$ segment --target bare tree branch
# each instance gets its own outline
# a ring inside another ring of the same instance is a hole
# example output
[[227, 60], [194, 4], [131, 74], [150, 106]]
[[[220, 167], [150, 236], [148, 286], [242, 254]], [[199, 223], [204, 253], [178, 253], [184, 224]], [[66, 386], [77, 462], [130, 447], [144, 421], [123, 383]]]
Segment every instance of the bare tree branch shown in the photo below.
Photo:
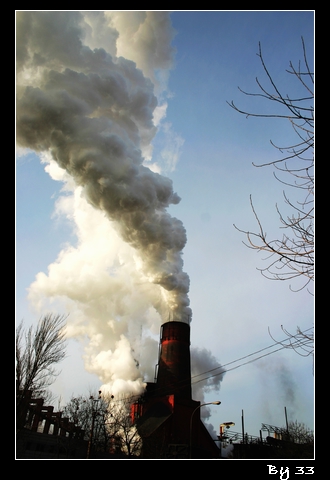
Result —
[[[295, 290], [298, 291], [304, 289], [314, 280], [314, 209], [313, 205], [314, 195], [314, 117], [313, 94], [314, 74], [311, 72], [307, 58], [305, 44], [302, 38], [302, 44], [304, 60], [304, 71], [301, 71], [300, 61], [297, 69], [290, 63], [289, 74], [294, 76], [302, 87], [307, 91], [307, 95], [297, 96], [283, 95], [275, 83], [264, 61], [260, 43], [258, 55], [270, 86], [271, 90], [266, 89], [256, 77], [256, 82], [260, 91], [256, 93], [249, 93], [239, 89], [245, 95], [255, 97], [262, 97], [268, 101], [275, 102], [285, 109], [282, 113], [252, 113], [237, 108], [233, 101], [229, 105], [240, 113], [249, 116], [265, 118], [279, 118], [288, 120], [299, 140], [291, 145], [280, 147], [271, 141], [272, 146], [276, 148], [283, 156], [279, 159], [253, 166], [261, 167], [266, 166], [273, 166], [277, 171], [273, 173], [277, 180], [286, 186], [304, 192], [302, 200], [298, 194], [296, 202], [290, 201], [287, 194], [283, 192], [285, 202], [292, 212], [289, 216], [283, 215], [276, 204], [276, 209], [281, 223], [280, 228], [287, 230], [282, 236], [276, 239], [269, 240], [253, 205], [251, 195], [250, 200], [252, 210], [258, 225], [256, 233], [241, 229], [234, 225], [236, 229], [245, 234], [247, 238], [245, 245], [259, 252], [263, 251], [269, 254], [266, 258], [269, 263], [265, 268], [259, 269], [264, 276], [270, 279], [281, 280], [291, 280], [299, 277], [304, 278], [303, 286]], [[282, 174], [286, 175], [286, 179], [282, 179]]]
[[286, 339], [283, 341], [279, 341], [275, 339], [271, 333], [269, 327], [268, 330], [269, 334], [273, 341], [285, 348], [289, 348], [294, 350], [298, 354], [303, 357], [314, 356], [314, 328], [312, 327], [308, 329], [303, 331], [298, 326], [295, 334], [292, 334], [281, 325], [281, 329], [284, 333], [286, 335]]

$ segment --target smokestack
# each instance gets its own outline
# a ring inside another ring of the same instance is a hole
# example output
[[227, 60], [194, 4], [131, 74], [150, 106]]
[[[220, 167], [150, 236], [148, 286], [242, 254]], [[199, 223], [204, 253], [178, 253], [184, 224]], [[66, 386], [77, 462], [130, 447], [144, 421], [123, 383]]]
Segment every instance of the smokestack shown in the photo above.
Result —
[[157, 395], [164, 395], [175, 394], [177, 398], [183, 398], [191, 401], [191, 374], [190, 351], [190, 326], [186, 323], [175, 321], [171, 321], [161, 325], [160, 350], [157, 377]]

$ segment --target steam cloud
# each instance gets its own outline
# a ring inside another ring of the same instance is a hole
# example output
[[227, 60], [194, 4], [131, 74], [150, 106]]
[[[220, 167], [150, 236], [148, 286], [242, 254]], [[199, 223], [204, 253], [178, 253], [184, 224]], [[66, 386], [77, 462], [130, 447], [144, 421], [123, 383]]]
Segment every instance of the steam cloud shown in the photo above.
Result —
[[[113, 393], [128, 391], [138, 393], [143, 389], [143, 377], [151, 379], [156, 354], [160, 322], [171, 320], [190, 322], [189, 293], [189, 277], [183, 270], [182, 251], [186, 242], [186, 231], [181, 221], [171, 216], [166, 209], [180, 201], [169, 178], [161, 174], [161, 166], [152, 159], [152, 141], [166, 114], [166, 82], [173, 60], [172, 39], [174, 35], [168, 12], [30, 12], [17, 12], [17, 145], [37, 151], [52, 179], [63, 182], [63, 191], [56, 204], [56, 214], [69, 220], [77, 239], [76, 245], [66, 245], [48, 268], [48, 274], [39, 272], [29, 290], [29, 297], [33, 305], [40, 310], [46, 307], [47, 300], [54, 306], [61, 304], [70, 314], [69, 335], [87, 340], [85, 360], [86, 369], [97, 374]], [[170, 124], [164, 124], [164, 131], [172, 147], [172, 153], [164, 150], [162, 157], [170, 169], [174, 169], [182, 139], [172, 133]], [[148, 358], [153, 358], [152, 365], [147, 365]]]

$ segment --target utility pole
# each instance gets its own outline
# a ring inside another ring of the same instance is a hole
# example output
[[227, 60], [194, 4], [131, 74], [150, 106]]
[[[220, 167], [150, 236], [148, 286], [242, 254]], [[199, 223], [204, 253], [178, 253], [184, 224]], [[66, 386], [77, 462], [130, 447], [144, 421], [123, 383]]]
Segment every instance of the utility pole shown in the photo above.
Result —
[[91, 428], [90, 437], [87, 450], [87, 454], [86, 458], [89, 459], [90, 457], [91, 450], [92, 446], [94, 430], [94, 427], [96, 415], [98, 415], [98, 413], [97, 409], [95, 410], [94, 411], [94, 406], [93, 402], [94, 402], [98, 403], [101, 399], [101, 391], [99, 391], [99, 395], [97, 399], [94, 399], [92, 395], [90, 398], [91, 401], [92, 399], [92, 423]]
[[245, 440], [244, 423], [244, 412], [242, 408], [242, 418], [241, 416], [242, 422], [242, 431], [243, 445], [242, 443], [243, 447], [243, 458], [245, 458]]
[[245, 439], [244, 424], [244, 412], [242, 409], [242, 417], [241, 415], [242, 423], [242, 432], [243, 444], [245, 444]]
[[286, 422], [286, 426], [287, 434], [289, 433], [288, 420], [287, 415], [287, 411], [286, 407], [284, 407], [285, 415]]

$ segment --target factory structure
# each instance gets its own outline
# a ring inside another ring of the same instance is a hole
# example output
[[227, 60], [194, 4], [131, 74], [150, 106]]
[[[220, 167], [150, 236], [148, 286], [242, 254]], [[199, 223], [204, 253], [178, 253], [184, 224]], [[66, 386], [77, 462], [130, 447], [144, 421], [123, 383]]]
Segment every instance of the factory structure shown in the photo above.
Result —
[[44, 400], [40, 398], [32, 398], [32, 392], [27, 391], [23, 399], [23, 416], [25, 420], [23, 428], [18, 428], [16, 436], [16, 453], [18, 459], [35, 458], [50, 459], [78, 458], [121, 459], [127, 458], [154, 459], [212, 459], [229, 458], [240, 459], [265, 458], [269, 459], [284, 458], [313, 458], [314, 445], [313, 436], [307, 434], [299, 439], [288, 434], [288, 429], [279, 428], [268, 424], [262, 424], [262, 429], [268, 433], [267, 437], [253, 437], [244, 433], [243, 410], [242, 414], [242, 433], [227, 431], [235, 423], [227, 422], [220, 425], [220, 431], [217, 439], [213, 439], [200, 418], [201, 402], [192, 399], [190, 348], [190, 325], [183, 322], [171, 321], [161, 325], [158, 361], [156, 366], [154, 382], [147, 383], [145, 391], [130, 407], [130, 418], [126, 416], [129, 430], [134, 425], [141, 440], [138, 454], [129, 455], [120, 449], [117, 451], [114, 437], [106, 450], [99, 451], [96, 447], [90, 456], [90, 449], [93, 438], [93, 426], [90, 432], [82, 430], [74, 420], [62, 416], [62, 412], [54, 412], [53, 407], [44, 406]]
[[158, 365], [157, 363], [154, 383], [148, 383], [144, 394], [131, 406], [131, 413], [132, 421], [136, 426], [141, 437], [143, 445], [141, 454], [142, 458], [185, 458], [212, 459], [220, 457], [220, 451], [215, 441], [210, 435], [200, 418], [200, 409], [201, 403], [192, 399], [190, 349], [190, 326], [185, 322], [171, 321], [161, 325]]

